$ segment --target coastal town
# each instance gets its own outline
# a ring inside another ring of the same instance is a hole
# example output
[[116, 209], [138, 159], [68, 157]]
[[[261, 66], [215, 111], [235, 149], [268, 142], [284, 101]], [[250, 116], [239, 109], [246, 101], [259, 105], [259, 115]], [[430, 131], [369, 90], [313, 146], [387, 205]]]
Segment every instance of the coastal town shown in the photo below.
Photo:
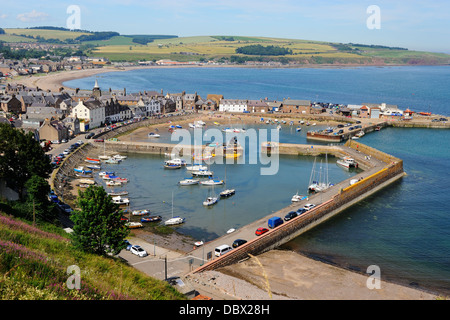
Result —
[[366, 119], [408, 123], [418, 121], [446, 126], [447, 119], [441, 116], [432, 115], [428, 112], [402, 107], [384, 102], [369, 102], [363, 101], [359, 104], [340, 104], [307, 100], [308, 97], [284, 98], [278, 101], [265, 97], [258, 99], [248, 99], [244, 97], [226, 97], [219, 92], [212, 92], [203, 97], [196, 92], [167, 92], [153, 89], [137, 92], [127, 92], [127, 88], [119, 89], [115, 88], [101, 89], [97, 79], [90, 90], [75, 88], [66, 88], [61, 85], [58, 90], [43, 89], [38, 86], [33, 87], [22, 83], [32, 78], [39, 79], [42, 74], [48, 75], [49, 70], [64, 70], [59, 74], [75, 70], [80, 73], [89, 69], [99, 72], [111, 70], [104, 66], [104, 58], [91, 59], [71, 57], [65, 60], [67, 64], [52, 65], [43, 63], [33, 64], [34, 60], [22, 61], [2, 60], [0, 66], [3, 77], [0, 86], [0, 104], [1, 110], [0, 121], [9, 123], [15, 127], [34, 132], [39, 141], [59, 142], [65, 141], [90, 130], [120, 122], [147, 117], [158, 117], [179, 112], [192, 113], [213, 112], [235, 114], [271, 115], [280, 117], [299, 116], [324, 120]]

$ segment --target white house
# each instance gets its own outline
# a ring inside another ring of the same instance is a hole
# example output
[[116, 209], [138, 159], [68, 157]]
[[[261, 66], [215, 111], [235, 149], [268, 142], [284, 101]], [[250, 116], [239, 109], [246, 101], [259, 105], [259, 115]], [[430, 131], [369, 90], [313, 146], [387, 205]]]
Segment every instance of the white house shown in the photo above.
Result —
[[147, 114], [148, 115], [153, 115], [160, 114], [161, 112], [161, 104], [159, 100], [155, 99], [151, 99], [150, 102], [149, 100], [145, 106]]
[[219, 105], [219, 111], [226, 112], [246, 112], [247, 110], [247, 100], [235, 99], [221, 99]]
[[85, 130], [87, 129], [87, 124], [89, 129], [95, 128], [101, 126], [105, 121], [105, 109], [104, 105], [97, 100], [93, 99], [89, 99], [85, 101], [79, 101], [77, 105], [72, 108], [71, 117], [76, 117], [81, 120], [83, 119]]

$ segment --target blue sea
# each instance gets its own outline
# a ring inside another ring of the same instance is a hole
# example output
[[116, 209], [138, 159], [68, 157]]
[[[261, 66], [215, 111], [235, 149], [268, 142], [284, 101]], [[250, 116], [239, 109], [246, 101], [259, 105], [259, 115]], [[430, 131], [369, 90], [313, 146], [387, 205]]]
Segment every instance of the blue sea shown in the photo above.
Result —
[[[403, 159], [406, 177], [346, 210], [338, 216], [309, 231], [288, 243], [283, 248], [349, 269], [364, 273], [369, 265], [379, 265], [383, 279], [450, 295], [450, 160], [450, 131], [442, 129], [406, 128], [387, 128], [362, 136], [361, 142]], [[260, 99], [280, 100], [286, 98], [347, 104], [378, 103], [396, 104], [401, 108], [450, 116], [450, 66], [418, 66], [414, 67], [368, 67], [337, 69], [172, 68], [150, 69], [107, 73], [93, 77], [65, 82], [67, 86], [91, 89], [97, 77], [102, 90], [127, 88], [127, 92], [162, 89], [166, 92], [196, 92], [203, 97], [209, 94], [222, 94], [226, 98]], [[179, 231], [200, 239], [213, 239], [232, 226], [238, 227], [289, 204], [293, 193], [306, 189], [314, 159], [307, 157], [280, 157], [280, 171], [274, 176], [259, 176], [259, 166], [228, 165], [213, 167], [219, 177], [224, 177], [240, 191], [232, 198], [219, 202], [214, 208], [206, 209], [199, 205], [209, 191], [206, 187], [185, 188], [173, 186], [186, 174], [181, 171], [168, 172], [162, 169], [162, 157], [151, 155], [129, 155], [128, 159], [118, 167], [123, 175], [130, 178], [129, 189], [134, 195], [133, 203], [140, 207], [148, 206], [153, 210], [167, 216], [171, 214], [171, 196], [174, 191], [174, 211], [189, 215], [188, 222]], [[280, 131], [280, 142], [306, 143], [306, 127], [300, 134], [286, 126]], [[336, 181], [345, 179], [356, 173], [345, 171], [335, 165], [335, 158], [327, 160], [330, 180]], [[255, 124], [256, 129], [267, 126]]]

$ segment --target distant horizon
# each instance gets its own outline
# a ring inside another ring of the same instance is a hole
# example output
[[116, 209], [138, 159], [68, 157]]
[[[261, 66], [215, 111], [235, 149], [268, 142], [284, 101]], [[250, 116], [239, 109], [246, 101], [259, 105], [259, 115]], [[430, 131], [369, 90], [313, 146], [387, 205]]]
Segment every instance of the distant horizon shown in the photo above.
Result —
[[438, 0], [429, 3], [419, 0], [413, 0], [406, 3], [397, 1], [379, 0], [375, 3], [368, 0], [352, 0], [342, 1], [320, 0], [312, 2], [307, 0], [280, 0], [275, 2], [268, 0], [222, 0], [218, 2], [212, 2], [205, 0], [153, 0], [142, 2], [135, 0], [112, 0], [108, 2], [80, 0], [74, 2], [65, 0], [37, 3], [30, 0], [24, 0], [19, 2], [7, 1], [0, 10], [0, 27], [5, 28], [24, 28], [36, 26], [50, 26], [67, 27], [70, 18], [77, 13], [79, 29], [95, 31], [116, 31], [123, 35], [153, 34], [176, 35], [180, 37], [191, 37], [201, 35], [227, 35], [295, 39], [339, 43], [355, 43], [407, 48], [411, 50], [450, 54], [450, 1]]

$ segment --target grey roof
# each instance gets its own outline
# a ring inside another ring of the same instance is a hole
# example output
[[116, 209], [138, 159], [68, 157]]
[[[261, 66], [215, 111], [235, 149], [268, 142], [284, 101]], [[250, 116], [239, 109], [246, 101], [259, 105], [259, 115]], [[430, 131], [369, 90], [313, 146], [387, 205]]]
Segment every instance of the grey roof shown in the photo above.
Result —
[[311, 101], [309, 100], [300, 100], [290, 99], [287, 99], [283, 100], [283, 105], [296, 105], [309, 106], [311, 105]]

